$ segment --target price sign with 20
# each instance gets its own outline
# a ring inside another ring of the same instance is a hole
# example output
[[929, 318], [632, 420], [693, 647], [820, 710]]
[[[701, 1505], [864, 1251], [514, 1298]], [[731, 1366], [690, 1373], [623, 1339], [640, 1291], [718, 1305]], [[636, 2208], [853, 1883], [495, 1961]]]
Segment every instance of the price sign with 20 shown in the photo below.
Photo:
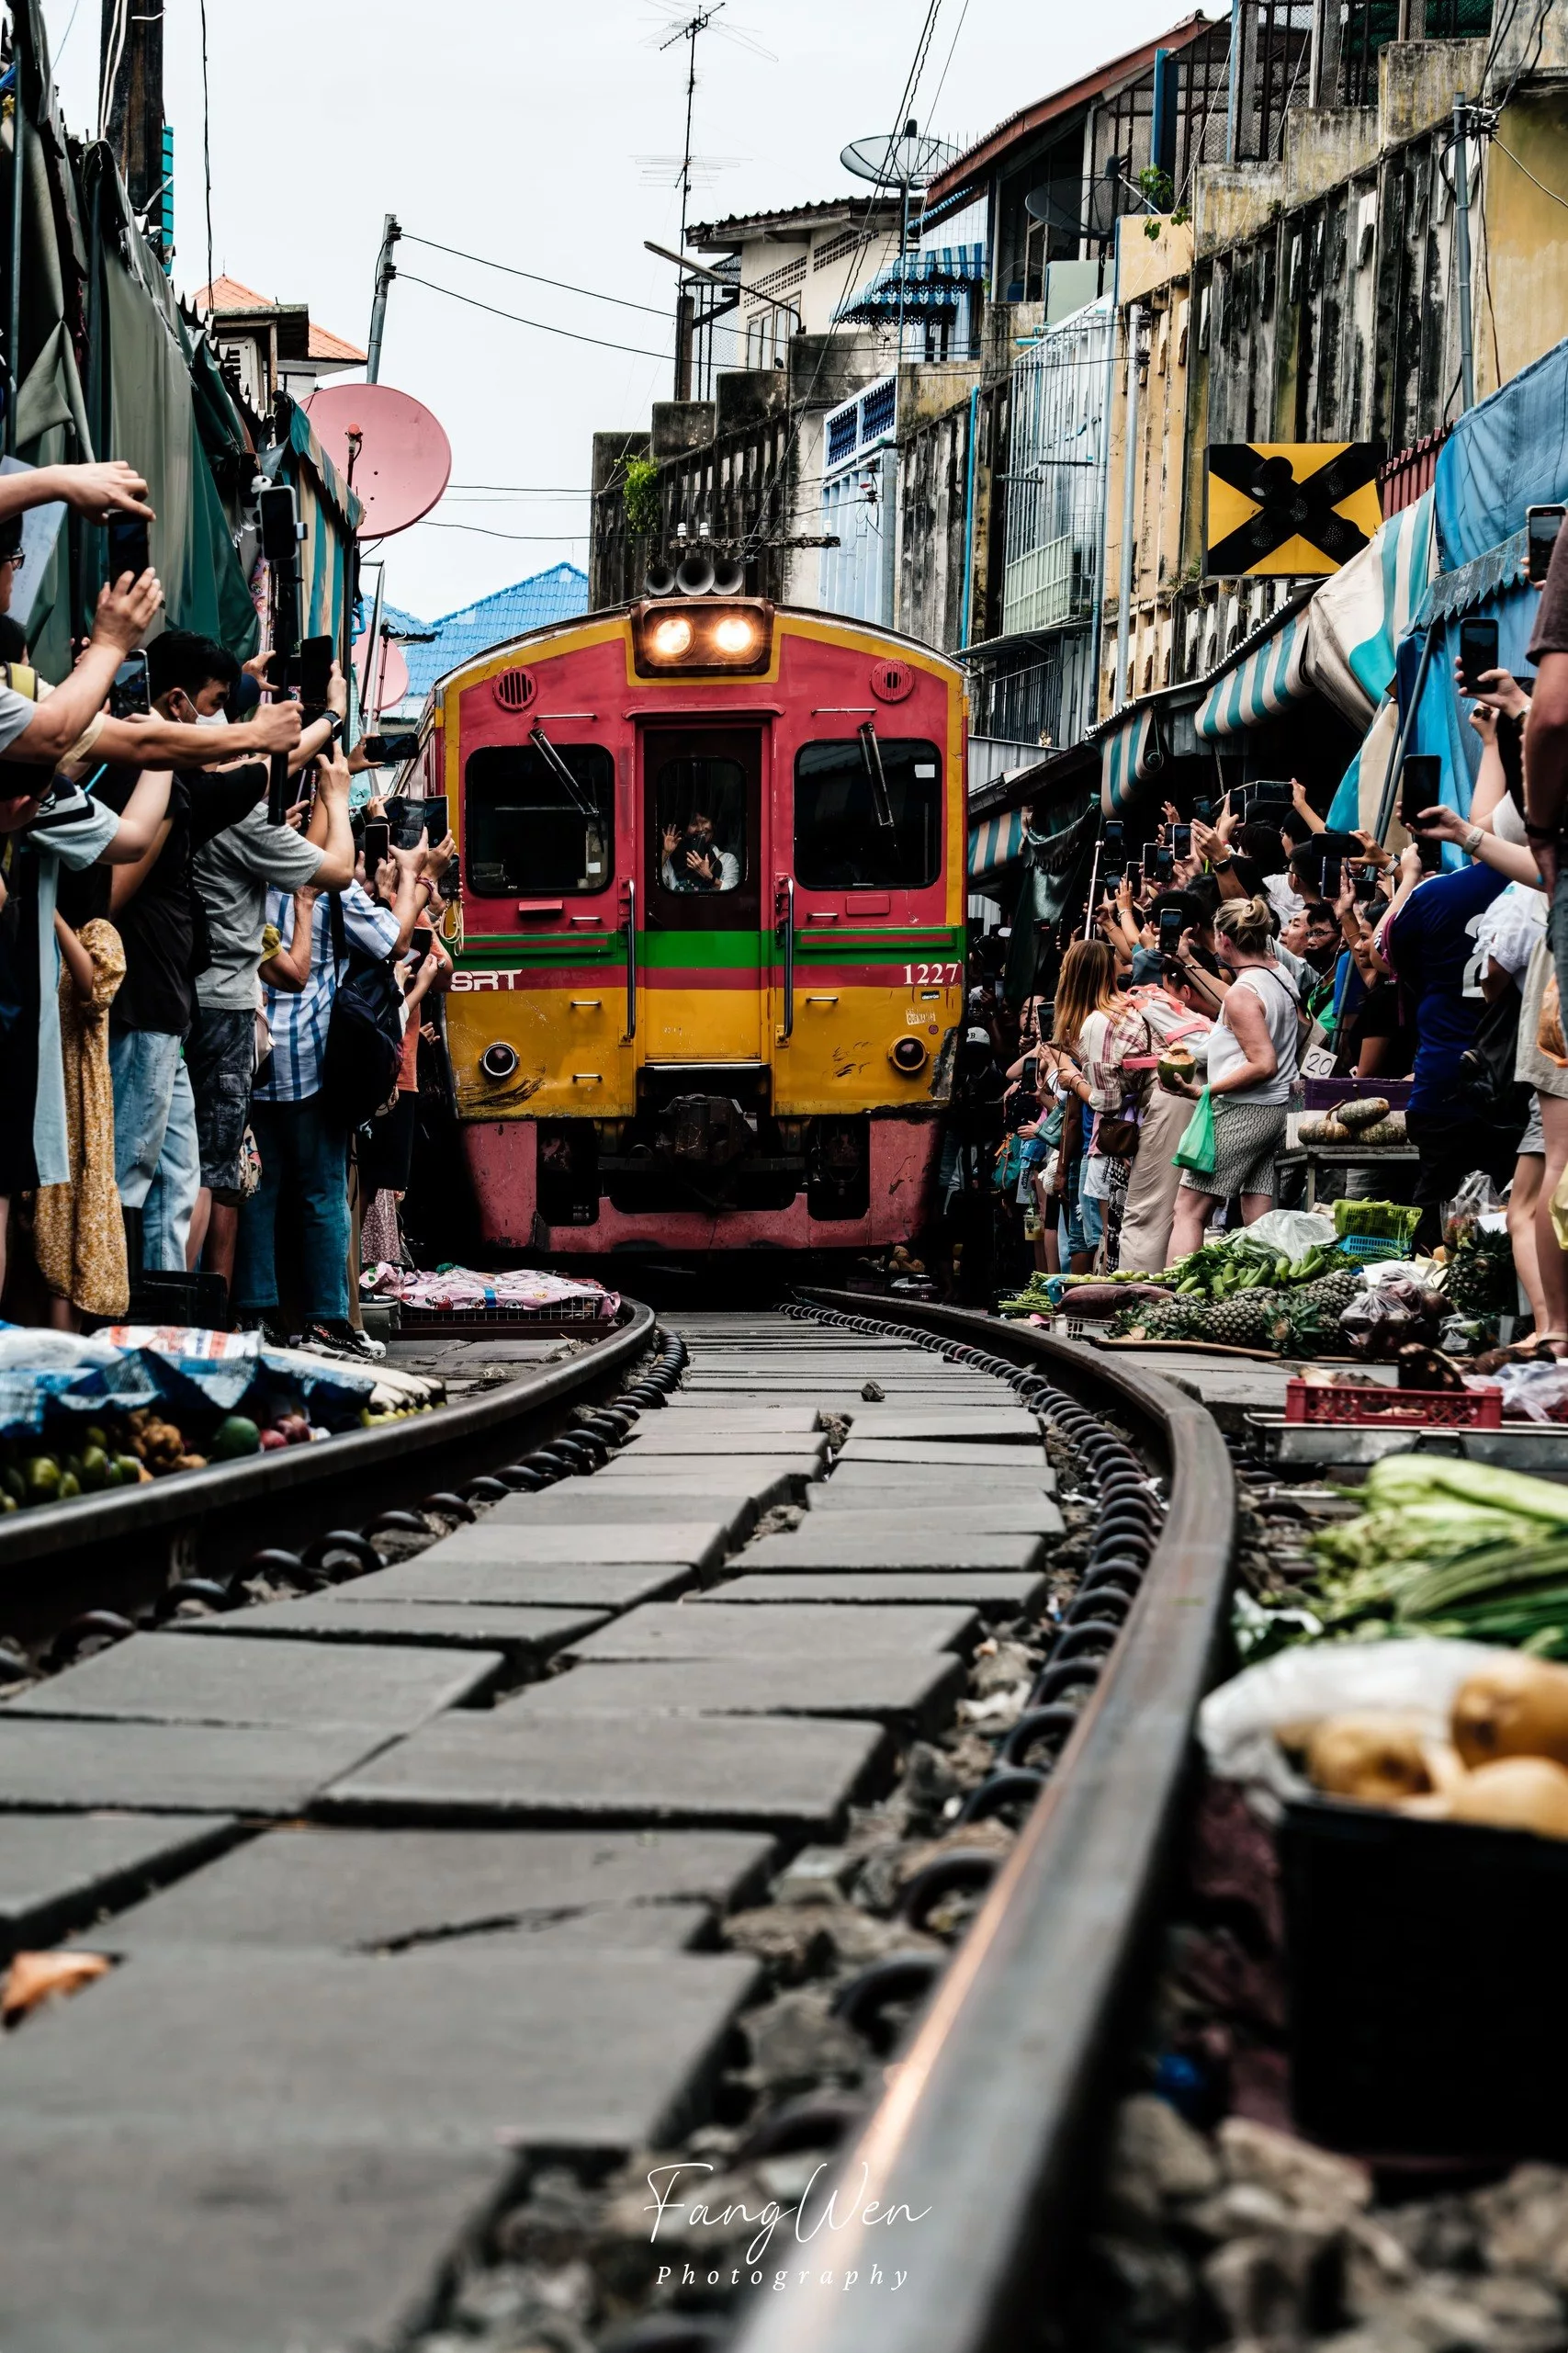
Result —
[[907, 964], [905, 968], [906, 983], [909, 985], [956, 986], [962, 968], [958, 962], [936, 963]]

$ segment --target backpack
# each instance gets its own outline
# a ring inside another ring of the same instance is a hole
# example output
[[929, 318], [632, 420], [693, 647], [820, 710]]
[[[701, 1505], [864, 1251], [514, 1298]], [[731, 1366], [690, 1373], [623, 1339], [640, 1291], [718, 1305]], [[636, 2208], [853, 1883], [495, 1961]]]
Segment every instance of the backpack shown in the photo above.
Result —
[[331, 896], [329, 918], [336, 986], [321, 1066], [321, 1092], [342, 1124], [352, 1132], [367, 1125], [395, 1096], [402, 1048], [401, 999], [390, 959], [366, 955], [347, 943], [339, 896]]
[[1467, 1107], [1516, 1139], [1523, 1132], [1529, 1115], [1531, 1089], [1515, 1080], [1516, 1057], [1522, 1000], [1517, 987], [1511, 985], [1483, 1008], [1472, 1040], [1461, 1058], [1458, 1069], [1459, 1090]]

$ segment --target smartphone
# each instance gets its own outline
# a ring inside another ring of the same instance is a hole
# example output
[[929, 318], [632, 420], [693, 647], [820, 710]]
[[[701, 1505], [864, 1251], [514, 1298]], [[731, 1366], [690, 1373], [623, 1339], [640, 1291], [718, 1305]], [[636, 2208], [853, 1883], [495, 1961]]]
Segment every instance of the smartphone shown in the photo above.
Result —
[[107, 707], [110, 717], [121, 719], [136, 715], [149, 713], [151, 708], [147, 657], [144, 651], [135, 651], [118, 666], [110, 689]]
[[1174, 857], [1186, 860], [1191, 854], [1191, 824], [1184, 822], [1174, 825], [1171, 830], [1171, 846]]
[[1439, 804], [1441, 794], [1441, 761], [1436, 754], [1406, 754], [1401, 776], [1400, 821], [1412, 835], [1421, 834], [1420, 812]]
[[383, 820], [367, 820], [364, 830], [364, 856], [367, 875], [373, 879], [379, 866], [389, 856], [390, 831], [389, 824]]
[[1167, 884], [1172, 879], [1174, 861], [1173, 852], [1168, 845], [1161, 844], [1156, 847], [1154, 857], [1154, 877], [1157, 884]]
[[1495, 618], [1470, 617], [1460, 620], [1459, 652], [1461, 689], [1466, 695], [1473, 696], [1484, 691], [1482, 683], [1483, 674], [1498, 667], [1498, 624]]
[[418, 926], [411, 935], [410, 947], [412, 954], [422, 961], [431, 952], [434, 935], [429, 926]]
[[1144, 867], [1141, 862], [1130, 862], [1124, 870], [1124, 878], [1134, 900], [1143, 888]]
[[1417, 835], [1417, 848], [1420, 865], [1424, 873], [1436, 873], [1441, 870], [1443, 864], [1443, 843], [1440, 838], [1432, 834]]
[[426, 796], [422, 805], [425, 837], [431, 843], [437, 843], [445, 839], [449, 830], [446, 795]]
[[1365, 908], [1370, 908], [1378, 903], [1382, 896], [1379, 873], [1376, 867], [1368, 865], [1357, 877], [1355, 888], [1357, 900]]
[[301, 704], [309, 710], [319, 714], [327, 708], [332, 668], [334, 657], [334, 641], [331, 634], [302, 639], [299, 649], [298, 672]]
[[1211, 798], [1197, 798], [1193, 803], [1194, 817], [1197, 821], [1206, 824], [1213, 824], [1216, 803]]
[[398, 795], [386, 803], [391, 841], [400, 848], [410, 849], [418, 847], [424, 837], [425, 805], [423, 801]]
[[1324, 861], [1321, 885], [1323, 899], [1332, 906], [1337, 904], [1343, 886], [1344, 859], [1340, 856], [1330, 856]]
[[1163, 956], [1173, 957], [1179, 956], [1184, 923], [1180, 909], [1170, 908], [1163, 911], [1159, 918], [1158, 937], [1159, 951]]
[[1113, 820], [1105, 821], [1102, 831], [1101, 864], [1107, 869], [1114, 868], [1120, 872], [1123, 861], [1124, 830], [1122, 821]]
[[367, 759], [375, 765], [399, 764], [417, 757], [419, 739], [414, 733], [368, 734], [363, 740], [363, 749]]
[[110, 582], [117, 582], [127, 573], [138, 580], [151, 566], [148, 527], [145, 518], [117, 513], [110, 516], [107, 525], [107, 575]]
[[1253, 803], [1259, 808], [1289, 807], [1292, 800], [1291, 786], [1287, 780], [1272, 779], [1260, 779], [1253, 786]]
[[1551, 554], [1568, 510], [1563, 504], [1529, 505], [1525, 512], [1528, 540], [1528, 578], [1532, 583], [1543, 583], [1550, 568]]
[[269, 484], [258, 493], [258, 518], [263, 554], [270, 564], [295, 564], [299, 552], [299, 526], [294, 489], [288, 484]]

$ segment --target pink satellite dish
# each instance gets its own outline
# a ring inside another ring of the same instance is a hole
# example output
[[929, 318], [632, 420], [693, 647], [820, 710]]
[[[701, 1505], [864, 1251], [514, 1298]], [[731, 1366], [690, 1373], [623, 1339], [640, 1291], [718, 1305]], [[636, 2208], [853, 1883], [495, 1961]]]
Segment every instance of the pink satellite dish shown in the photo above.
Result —
[[362, 677], [362, 700], [377, 717], [384, 709], [398, 707], [409, 692], [411, 679], [407, 661], [400, 648], [383, 634], [378, 657], [375, 662], [367, 686]]
[[[363, 539], [380, 538], [406, 529], [424, 516], [443, 495], [450, 477], [452, 455], [446, 434], [434, 413], [411, 396], [381, 384], [333, 384], [315, 390], [304, 404], [321, 447], [367, 509], [359, 533]], [[350, 434], [362, 436], [351, 464]]]

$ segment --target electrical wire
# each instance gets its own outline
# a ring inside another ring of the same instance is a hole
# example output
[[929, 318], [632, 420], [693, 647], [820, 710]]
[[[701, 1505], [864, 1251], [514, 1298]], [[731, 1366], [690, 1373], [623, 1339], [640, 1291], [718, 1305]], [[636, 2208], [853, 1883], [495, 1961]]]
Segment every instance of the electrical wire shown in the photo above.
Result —
[[586, 298], [626, 308], [665, 320], [669, 317], [668, 309], [647, 305], [507, 265], [433, 241], [404, 231], [402, 234], [403, 242], [443, 253], [495, 271], [577, 294]]
[[214, 282], [211, 197], [212, 182], [209, 135], [209, 54], [207, 0], [199, 0], [202, 86], [202, 134], [204, 171], [207, 266], [207, 281], [209, 303], [212, 300], [211, 289]]
[[468, 306], [534, 329], [594, 345], [654, 359], [669, 360], [671, 354], [654, 353], [643, 347], [635, 347], [544, 322], [502, 310], [400, 268], [399, 283], [420, 285]]
[[80, 9], [81, 0], [73, 0], [71, 15], [59, 46], [51, 62], [53, 66], [57, 68], [68, 43]]
[[116, 0], [108, 37], [104, 45], [100, 79], [98, 136], [101, 141], [107, 137], [115, 87], [123, 54], [128, 28], [129, 0]]
[[1541, 193], [1556, 203], [1568, 209], [1568, 198], [1551, 189], [1540, 180], [1505, 143], [1494, 135], [1490, 143], [1498, 152], [1507, 158], [1523, 175]]
[[934, 119], [972, 0], [964, 0], [942, 73], [930, 103], [929, 117]]
[[546, 541], [555, 543], [573, 543], [586, 540], [590, 535], [586, 530], [569, 533], [538, 534], [535, 533], [518, 534], [463, 524], [439, 522], [425, 518], [417, 526], [465, 532], [476, 536], [486, 536], [497, 538], [520, 541]]

